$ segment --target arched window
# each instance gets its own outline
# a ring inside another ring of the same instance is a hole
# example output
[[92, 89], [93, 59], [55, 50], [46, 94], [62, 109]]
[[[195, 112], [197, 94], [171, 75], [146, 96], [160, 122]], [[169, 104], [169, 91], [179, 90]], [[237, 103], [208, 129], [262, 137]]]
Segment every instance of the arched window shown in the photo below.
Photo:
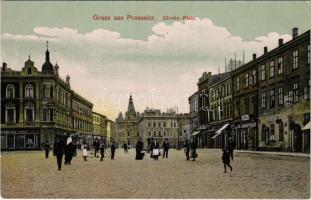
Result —
[[25, 97], [28, 98], [33, 98], [34, 94], [33, 96], [33, 86], [30, 84], [29, 84], [25, 86]]
[[15, 96], [15, 88], [12, 84], [8, 84], [10, 85], [7, 85], [6, 90], [6, 98], [14, 98]]
[[16, 110], [15, 105], [7, 105], [5, 108], [5, 119], [6, 123], [12, 123], [16, 122]]

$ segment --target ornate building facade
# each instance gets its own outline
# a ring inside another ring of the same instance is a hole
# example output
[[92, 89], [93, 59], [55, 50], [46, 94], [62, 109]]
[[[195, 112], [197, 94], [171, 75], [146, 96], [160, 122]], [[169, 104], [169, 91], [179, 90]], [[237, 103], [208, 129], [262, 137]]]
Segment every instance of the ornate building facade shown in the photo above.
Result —
[[[86, 135], [92, 131], [92, 120], [91, 116], [92, 104], [86, 100], [80, 103], [86, 108], [86, 112], [77, 111], [75, 107], [76, 103], [82, 100], [71, 88], [69, 75], [65, 80], [60, 78], [58, 73], [59, 67], [57, 64], [53, 66], [50, 61], [50, 53], [48, 48], [45, 53], [45, 61], [40, 72], [35, 66], [29, 55], [29, 57], [21, 71], [12, 70], [4, 62], [1, 71], [1, 149], [5, 150], [26, 149], [37, 149], [41, 148], [41, 144], [47, 142], [52, 143], [56, 134], [65, 135], [78, 133], [81, 127]], [[85, 120], [84, 124], [77, 122], [74, 116], [76, 112]]]

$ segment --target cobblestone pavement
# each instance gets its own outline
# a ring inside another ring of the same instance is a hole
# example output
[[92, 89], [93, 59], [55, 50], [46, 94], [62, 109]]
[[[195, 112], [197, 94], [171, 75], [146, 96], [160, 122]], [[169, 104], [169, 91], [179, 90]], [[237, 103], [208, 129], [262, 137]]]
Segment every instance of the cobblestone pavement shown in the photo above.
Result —
[[63, 166], [62, 171], [57, 171], [56, 160], [52, 155], [49, 159], [44, 159], [44, 152], [15, 152], [1, 153], [1, 191], [2, 197], [9, 198], [127, 198], [310, 198], [310, 159], [284, 156], [236, 153], [232, 165], [234, 170], [225, 174], [221, 160], [221, 152], [213, 150], [198, 150], [199, 158], [194, 162], [185, 160], [183, 151], [170, 150], [168, 159], [151, 160], [148, 156], [143, 160], [134, 161], [134, 150], [130, 150], [130, 154], [125, 155], [121, 149], [116, 151], [116, 159], [112, 161], [106, 157], [102, 163], [98, 158], [90, 158], [86, 163], [82, 159], [80, 151], [70, 166]]

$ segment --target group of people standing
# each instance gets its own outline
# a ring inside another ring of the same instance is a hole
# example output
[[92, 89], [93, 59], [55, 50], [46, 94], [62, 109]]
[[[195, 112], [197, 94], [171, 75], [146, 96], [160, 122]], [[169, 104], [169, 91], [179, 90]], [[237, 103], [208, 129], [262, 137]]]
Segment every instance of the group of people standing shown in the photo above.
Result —
[[[77, 154], [77, 145], [75, 141], [73, 141], [72, 137], [66, 137], [56, 136], [54, 143], [53, 154], [56, 157], [57, 161], [58, 170], [61, 170], [62, 162], [63, 155], [65, 155], [65, 165], [70, 165], [72, 160]], [[232, 167], [230, 164], [230, 158], [233, 162], [233, 155], [234, 143], [232, 139], [233, 138], [229, 138], [227, 146], [223, 150], [222, 159], [224, 166], [225, 174], [227, 171], [227, 165], [232, 172]], [[186, 161], [190, 160], [191, 157], [193, 162], [198, 157], [197, 150], [197, 142], [193, 139], [190, 141], [185, 139], [184, 146], [184, 152], [186, 156]], [[150, 157], [157, 161], [161, 154], [159, 142], [152, 138], [148, 143], [148, 149], [147, 149], [150, 153]], [[94, 157], [98, 159], [98, 152], [101, 156], [99, 161], [103, 161], [104, 156], [106, 147], [104, 143], [101, 144], [99, 140], [95, 139], [93, 143], [94, 151]], [[135, 146], [136, 152], [135, 160], [143, 160], [145, 155], [144, 148], [144, 144], [140, 136]], [[168, 158], [168, 153], [170, 148], [170, 144], [167, 138], [165, 138], [162, 145], [163, 149], [163, 158]], [[88, 144], [85, 141], [81, 146], [83, 160], [87, 162], [88, 152], [90, 149]], [[114, 160], [115, 155], [115, 151], [117, 146], [114, 140], [110, 146], [111, 160]], [[45, 143], [43, 146], [45, 150], [45, 157], [48, 158], [49, 156], [50, 147], [49, 143]], [[124, 143], [123, 148], [125, 154], [128, 154], [128, 145]]]
[[[65, 160], [64, 164], [66, 165], [70, 165], [73, 158], [73, 157], [77, 155], [76, 148], [77, 150], [77, 146], [76, 143], [71, 139], [73, 138], [69, 137], [65, 138], [60, 136], [56, 136], [54, 143], [53, 150], [53, 155], [56, 157], [57, 161], [58, 170], [61, 170], [63, 156], [65, 155]], [[50, 147], [49, 143], [45, 143], [43, 146], [45, 150], [45, 156], [47, 160], [49, 156]]]

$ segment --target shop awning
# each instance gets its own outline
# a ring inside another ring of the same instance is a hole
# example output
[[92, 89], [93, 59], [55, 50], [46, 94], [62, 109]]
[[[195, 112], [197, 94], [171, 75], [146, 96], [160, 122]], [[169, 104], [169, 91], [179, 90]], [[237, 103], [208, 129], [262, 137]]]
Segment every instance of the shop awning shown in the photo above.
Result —
[[194, 136], [200, 133], [200, 131], [196, 131], [191, 135]]
[[311, 121], [310, 121], [300, 130], [310, 130], [311, 128]]
[[214, 139], [219, 135], [223, 132], [222, 131], [226, 129], [230, 124], [228, 123], [224, 125], [223, 125], [220, 129], [216, 131], [216, 135], [215, 135], [211, 138]]

